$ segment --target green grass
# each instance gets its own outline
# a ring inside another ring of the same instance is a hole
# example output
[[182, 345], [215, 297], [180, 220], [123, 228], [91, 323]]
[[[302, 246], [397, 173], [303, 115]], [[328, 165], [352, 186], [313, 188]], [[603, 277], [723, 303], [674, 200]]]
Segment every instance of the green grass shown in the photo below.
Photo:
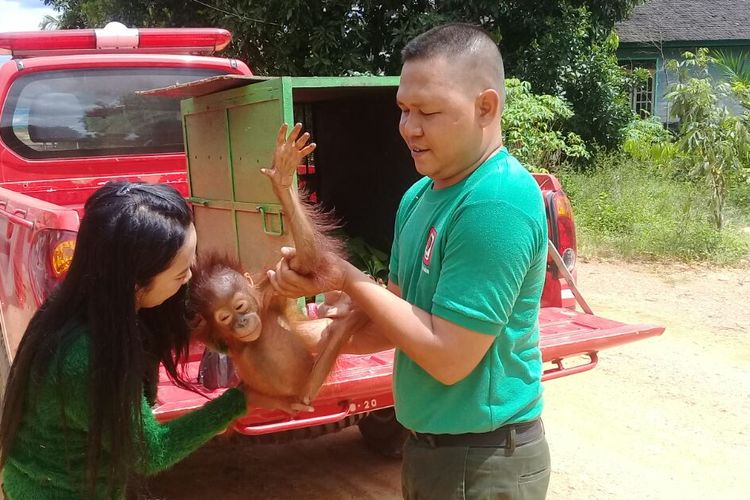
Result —
[[709, 197], [703, 185], [670, 179], [654, 168], [644, 167], [634, 160], [621, 156], [605, 156], [598, 157], [596, 170], [585, 173], [566, 171], [558, 174], [572, 202], [577, 226], [579, 251], [583, 257], [623, 258], [633, 260], [700, 262], [731, 266], [747, 264], [750, 260], [750, 234], [742, 229], [750, 225], [750, 186], [741, 186], [730, 193], [726, 214], [726, 225], [722, 231], [716, 231], [710, 222]]
[[730, 189], [728, 196], [730, 203], [725, 212], [727, 219], [737, 226], [746, 227], [750, 227], [750, 179], [742, 183]]

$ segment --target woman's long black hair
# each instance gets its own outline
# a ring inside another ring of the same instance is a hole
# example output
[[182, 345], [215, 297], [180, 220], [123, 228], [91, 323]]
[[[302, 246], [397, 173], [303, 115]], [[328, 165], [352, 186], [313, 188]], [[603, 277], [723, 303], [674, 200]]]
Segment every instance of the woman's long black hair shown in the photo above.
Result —
[[[145, 455], [141, 407], [144, 390], [144, 378], [156, 362], [161, 362], [174, 382], [183, 387], [188, 386], [181, 370], [188, 353], [189, 335], [185, 317], [186, 299], [185, 287], [161, 305], [150, 309], [137, 310], [135, 292], [137, 288], [147, 287], [155, 276], [167, 268], [184, 243], [192, 221], [192, 214], [184, 199], [174, 188], [164, 185], [111, 182], [96, 191], [87, 201], [79, 230], [73, 259], [66, 277], [58, 288], [34, 315], [23, 337], [12, 365], [5, 393], [0, 432], [0, 467], [5, 464], [25, 410], [26, 391], [33, 379], [44, 376], [53, 357], [71, 341], [71, 324], [87, 325], [90, 332], [90, 382], [88, 451], [85, 483], [88, 497], [95, 495], [97, 478], [106, 477], [110, 495], [124, 487]], [[111, 459], [105, 469], [100, 467], [102, 447], [110, 451]]]

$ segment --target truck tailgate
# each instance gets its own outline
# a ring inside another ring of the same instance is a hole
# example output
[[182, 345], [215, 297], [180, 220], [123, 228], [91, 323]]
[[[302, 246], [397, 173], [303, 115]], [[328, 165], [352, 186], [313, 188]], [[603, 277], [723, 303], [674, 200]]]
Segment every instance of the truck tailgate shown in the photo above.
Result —
[[68, 231], [72, 233], [77, 230], [79, 223], [79, 215], [75, 210], [46, 202], [24, 194], [0, 187], [0, 324], [8, 360], [12, 359], [26, 327], [39, 305], [41, 286], [33, 278], [36, 271], [46, 265], [43, 254], [36, 260], [34, 249], [37, 242], [42, 241], [42, 236], [51, 232]]
[[[659, 326], [644, 324], [628, 324], [564, 308], [541, 308], [539, 319], [540, 325], [540, 346], [542, 350], [543, 361], [553, 363], [553, 367], [545, 370], [543, 379], [548, 380], [589, 370], [595, 367], [598, 360], [597, 355], [598, 351], [662, 334], [665, 328]], [[582, 364], [578, 362], [571, 366], [565, 366], [564, 362], [567, 358], [587, 357], [588, 361]]]

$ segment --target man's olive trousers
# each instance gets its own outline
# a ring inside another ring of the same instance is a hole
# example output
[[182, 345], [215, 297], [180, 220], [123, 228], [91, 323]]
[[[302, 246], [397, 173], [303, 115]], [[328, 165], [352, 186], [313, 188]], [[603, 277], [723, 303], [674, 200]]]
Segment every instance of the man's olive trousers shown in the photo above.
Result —
[[538, 439], [511, 449], [502, 447], [435, 446], [410, 436], [404, 447], [402, 473], [402, 491], [405, 500], [493, 499], [498, 500], [541, 500], [545, 498], [550, 478], [550, 455], [546, 439], [543, 433]]

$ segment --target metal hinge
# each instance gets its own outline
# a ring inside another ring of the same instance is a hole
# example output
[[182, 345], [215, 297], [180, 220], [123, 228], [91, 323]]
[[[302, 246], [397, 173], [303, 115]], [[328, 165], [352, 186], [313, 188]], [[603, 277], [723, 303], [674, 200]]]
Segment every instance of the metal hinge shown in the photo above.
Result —
[[281, 208], [277, 205], [259, 205], [257, 208], [261, 215], [263, 228], [264, 233], [273, 236], [280, 236], [284, 234], [284, 226]]
[[575, 281], [569, 270], [567, 268], [560, 254], [552, 241], [548, 239], [548, 253], [570, 288], [577, 302], [578, 302], [585, 313], [593, 315], [593, 312], [576, 285]]

